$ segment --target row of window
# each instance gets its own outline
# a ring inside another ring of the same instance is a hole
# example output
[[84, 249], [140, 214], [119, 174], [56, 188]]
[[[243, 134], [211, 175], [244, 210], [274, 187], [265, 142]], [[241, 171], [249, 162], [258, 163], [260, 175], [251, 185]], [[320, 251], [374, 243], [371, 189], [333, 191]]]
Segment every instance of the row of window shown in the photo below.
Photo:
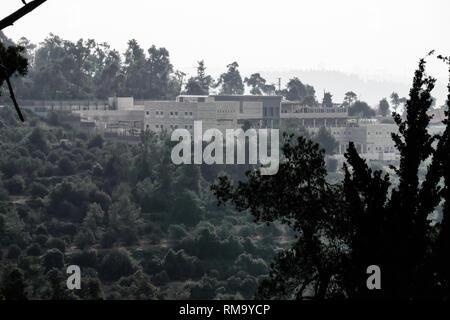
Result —
[[[382, 152], [394, 152], [395, 150], [395, 148], [393, 147], [374, 147], [375, 151]], [[368, 151], [372, 150], [370, 149], [372, 148], [368, 147]]]
[[[164, 111], [156, 111], [156, 115], [157, 117], [161, 117], [164, 116]], [[171, 116], [178, 116], [179, 114], [179, 112], [177, 111], [172, 111], [168, 113]], [[193, 116], [193, 112], [184, 112], [184, 115], [187, 116]], [[146, 111], [146, 115], [149, 116], [150, 116], [150, 111]]]
[[[161, 125], [156, 124], [155, 127], [157, 129], [163, 130], [164, 129], [164, 125], [160, 124]], [[169, 125], [170, 129], [175, 130], [173, 129], [177, 129], [180, 127], [177, 125]], [[187, 129], [193, 129], [193, 125], [184, 125], [184, 128]], [[147, 129], [150, 129], [150, 125], [148, 123], [146, 126]]]
[[[353, 133], [349, 132], [347, 132], [345, 131], [341, 133], [344, 135], [350, 135]], [[338, 130], [337, 132], [333, 132], [333, 135], [340, 135], [340, 133]]]
[[[375, 135], [381, 135], [384, 133], [382, 132], [375, 132]], [[391, 135], [393, 133], [391, 132], [386, 132], [387, 135]], [[371, 132], [367, 132], [368, 135], [371, 135]]]

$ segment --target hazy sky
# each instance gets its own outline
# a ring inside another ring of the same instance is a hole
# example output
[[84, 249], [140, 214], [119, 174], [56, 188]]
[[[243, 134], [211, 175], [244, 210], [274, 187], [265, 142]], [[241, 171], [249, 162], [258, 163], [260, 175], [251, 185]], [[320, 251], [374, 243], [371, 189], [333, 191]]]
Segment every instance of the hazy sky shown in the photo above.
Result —
[[[123, 52], [129, 39], [134, 38], [146, 49], [153, 44], [168, 48], [174, 67], [191, 73], [198, 60], [204, 59], [209, 70], [214, 73], [224, 70], [229, 62], [238, 61], [243, 72], [323, 69], [340, 71], [383, 80], [409, 81], [418, 59], [432, 49], [444, 54], [450, 54], [450, 43], [448, 33], [450, 29], [450, 0], [407, 1], [383, 0], [372, 1], [356, 0], [312, 0], [308, 1], [278, 0], [183, 0], [146, 1], [142, 0], [48, 0], [45, 4], [13, 26], [3, 31], [15, 41], [23, 35], [35, 42], [40, 42], [51, 32], [66, 39], [91, 38], [109, 43], [115, 48]], [[22, 5], [20, 0], [1, 0], [3, 17]], [[436, 64], [443, 72], [446, 67]], [[439, 68], [431, 68], [435, 74]]]

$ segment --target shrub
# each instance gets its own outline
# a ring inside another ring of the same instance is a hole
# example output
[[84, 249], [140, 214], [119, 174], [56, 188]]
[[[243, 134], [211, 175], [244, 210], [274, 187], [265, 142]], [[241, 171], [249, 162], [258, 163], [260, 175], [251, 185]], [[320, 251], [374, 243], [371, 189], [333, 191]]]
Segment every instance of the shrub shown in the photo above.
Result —
[[165, 284], [169, 282], [170, 280], [170, 279], [166, 271], [164, 270], [156, 274], [152, 277], [152, 282], [157, 285], [160, 286]]
[[17, 175], [16, 175], [9, 179], [4, 182], [5, 187], [9, 192], [10, 194], [15, 195], [21, 195], [23, 192], [25, 188], [25, 184], [24, 180], [21, 176]]
[[119, 279], [124, 276], [127, 276], [135, 272], [136, 268], [131, 258], [127, 252], [123, 250], [113, 250], [105, 256], [102, 260], [100, 268], [101, 271], [100, 276], [105, 279], [114, 281]]
[[47, 271], [53, 268], [60, 269], [64, 267], [64, 255], [60, 250], [56, 249], [52, 249], [47, 251], [43, 258], [43, 262], [42, 263], [46, 270]]
[[57, 249], [61, 251], [61, 252], [65, 252], [66, 248], [65, 242], [59, 238], [53, 238], [53, 237], [49, 239], [48, 240], [45, 245], [46, 248], [49, 249]]
[[35, 238], [36, 243], [38, 243], [41, 247], [46, 245], [47, 240], [48, 242], [48, 237], [46, 235], [42, 234], [38, 234]]
[[255, 276], [263, 274], [265, 274], [268, 272], [268, 268], [266, 263], [262, 259], [258, 258], [259, 259], [255, 259], [249, 254], [243, 253], [237, 258], [236, 263], [235, 262], [237, 268], [246, 272], [251, 275], [255, 275]]
[[186, 254], [183, 249], [176, 252], [170, 249], [167, 253], [162, 262], [163, 270], [165, 270], [169, 276], [171, 280], [184, 280], [188, 278], [199, 277], [202, 273], [202, 271], [197, 257], [193, 257]]
[[98, 266], [98, 258], [97, 251], [95, 250], [83, 250], [85, 251], [78, 252], [71, 255], [70, 259], [70, 263], [73, 264], [80, 266], [82, 268], [92, 268], [96, 269]]
[[71, 175], [75, 172], [76, 166], [76, 164], [72, 161], [66, 157], [63, 157], [58, 163], [58, 167], [61, 175]]
[[45, 197], [48, 193], [49, 192], [46, 186], [40, 183], [36, 182], [35, 182], [31, 184], [30, 189], [30, 194], [35, 197], [41, 197], [41, 198]]
[[97, 147], [98, 148], [102, 148], [104, 143], [104, 140], [101, 135], [96, 135], [89, 141], [88, 146], [89, 149]]
[[41, 254], [41, 248], [39, 244], [37, 243], [35, 243], [28, 247], [28, 248], [26, 252], [28, 256], [40, 256]]
[[112, 248], [114, 245], [116, 241], [117, 237], [115, 232], [111, 230], [107, 230], [102, 236], [100, 242], [102, 247], [105, 248]]
[[8, 259], [16, 259], [20, 256], [21, 252], [21, 250], [19, 246], [15, 244], [13, 244], [9, 246], [7, 256]]
[[184, 227], [180, 225], [170, 225], [168, 229], [170, 237], [173, 239], [178, 240], [186, 237], [188, 234]]
[[338, 167], [338, 160], [333, 158], [327, 158], [326, 163], [326, 165], [328, 172], [332, 172], [333, 173], [337, 171]]

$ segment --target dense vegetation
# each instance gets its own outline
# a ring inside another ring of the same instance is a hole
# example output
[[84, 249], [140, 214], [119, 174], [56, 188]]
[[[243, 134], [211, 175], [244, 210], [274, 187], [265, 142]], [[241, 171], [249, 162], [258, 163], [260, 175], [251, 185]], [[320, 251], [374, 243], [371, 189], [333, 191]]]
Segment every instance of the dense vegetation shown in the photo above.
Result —
[[[400, 164], [391, 168], [394, 174], [388, 174], [380, 170], [373, 170], [358, 154], [352, 142], [348, 149], [344, 166], [345, 178], [335, 183], [328, 182], [323, 152], [318, 145], [303, 137], [288, 136], [283, 148], [284, 159], [276, 176], [262, 176], [258, 170], [247, 173], [247, 181], [234, 183], [226, 176], [220, 177], [219, 182], [211, 187], [221, 203], [230, 203], [239, 211], [250, 211], [256, 220], [271, 224], [275, 221], [282, 222], [298, 234], [298, 238], [288, 250], [281, 251], [271, 265], [269, 277], [262, 282], [257, 292], [257, 298], [304, 299], [335, 299], [339, 298], [362, 299], [450, 299], [449, 251], [450, 247], [450, 202], [449, 181], [450, 142], [449, 111], [445, 122], [446, 128], [442, 136], [433, 136], [427, 131], [431, 118], [427, 113], [434, 103], [431, 94], [436, 80], [425, 73], [426, 60], [421, 58], [406, 105], [406, 115], [403, 119], [399, 114], [394, 114], [394, 119], [399, 128], [399, 133], [393, 133], [392, 138], [400, 154]], [[367, 283], [369, 266], [375, 266], [381, 270], [381, 285], [374, 291]], [[441, 211], [440, 220], [432, 219], [437, 211]], [[449, 64], [450, 58], [437, 57]], [[392, 175], [398, 179], [395, 184], [391, 180]], [[450, 84], [447, 105], [450, 105]]]
[[[333, 107], [333, 95], [326, 91], [319, 102], [313, 86], [304, 83], [296, 77], [289, 80], [283, 88], [279, 88], [262, 77], [260, 73], [255, 73], [247, 77], [242, 77], [239, 70], [239, 65], [236, 61], [228, 64], [225, 71], [216, 79], [209, 75], [204, 61], [199, 61], [196, 75], [187, 79], [186, 74], [172, 65], [169, 52], [166, 48], [153, 46], [145, 51], [135, 39], [129, 41], [126, 51], [122, 54], [106, 43], [90, 39], [73, 42], [52, 34], [38, 45], [31, 43], [27, 38], [22, 38], [16, 43], [9, 39], [0, 31], [0, 40], [5, 47], [17, 45], [28, 60], [27, 77], [12, 77], [11, 81], [18, 99], [57, 100], [104, 99], [114, 96], [132, 96], [136, 99], [165, 100], [174, 100], [178, 94], [205, 95], [212, 93], [221, 94], [242, 94], [248, 92], [253, 95], [265, 94], [269, 95], [276, 94], [281, 95], [288, 100], [298, 101], [305, 105], [329, 107]], [[350, 115], [360, 115], [370, 118], [376, 114], [375, 110], [363, 101], [360, 101], [354, 92], [348, 91], [342, 102], [336, 102], [350, 108]], [[406, 101], [394, 92], [390, 102], [395, 110]], [[381, 115], [386, 115], [390, 106], [386, 99], [382, 99], [378, 108]], [[6, 101], [5, 95], [2, 99]]]
[[[105, 141], [99, 136], [89, 136], [39, 120], [30, 113], [26, 113], [27, 123], [20, 123], [13, 109], [4, 107], [0, 109], [0, 242], [0, 294], [7, 299], [19, 298], [40, 299], [100, 299], [155, 299], [182, 298], [191, 299], [252, 298], [260, 281], [267, 275], [269, 263], [278, 250], [289, 245], [293, 235], [282, 227], [255, 224], [250, 215], [240, 214], [232, 210], [218, 207], [208, 187], [220, 173], [226, 173], [240, 180], [247, 166], [174, 166], [170, 159], [171, 142], [165, 137], [157, 138], [150, 133], [144, 134], [139, 144], [134, 146]], [[82, 267], [82, 291], [66, 290], [66, 267], [72, 264]]]

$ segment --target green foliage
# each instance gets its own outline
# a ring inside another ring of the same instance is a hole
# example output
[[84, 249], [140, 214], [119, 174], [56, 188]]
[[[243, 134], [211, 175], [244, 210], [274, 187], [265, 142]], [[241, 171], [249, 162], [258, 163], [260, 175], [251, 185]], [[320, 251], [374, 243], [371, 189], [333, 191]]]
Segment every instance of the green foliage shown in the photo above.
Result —
[[17, 260], [21, 253], [21, 248], [15, 244], [13, 244], [9, 246], [7, 254], [7, 258], [10, 259]]
[[332, 96], [330, 92], [324, 92], [324, 96], [322, 102], [322, 106], [325, 107], [329, 108], [333, 107], [333, 105]]
[[162, 266], [163, 270], [167, 273], [171, 280], [184, 280], [190, 278], [197, 277], [201, 275], [202, 271], [199, 263], [198, 258], [194, 257], [188, 255], [182, 250], [176, 252], [170, 249], [165, 256], [162, 262]]
[[64, 255], [60, 250], [56, 249], [51, 249], [47, 251], [47, 252], [43, 257], [43, 265], [47, 271], [53, 269], [51, 268], [62, 269], [64, 266]]
[[350, 116], [359, 116], [365, 118], [371, 118], [375, 116], [375, 110], [372, 109], [366, 102], [360, 101], [358, 100], [349, 106], [349, 111], [348, 111]]
[[89, 141], [88, 145], [88, 148], [102, 148], [104, 143], [104, 139], [103, 138], [101, 135], [96, 135]]
[[209, 95], [209, 90], [213, 85], [214, 80], [211, 76], [206, 74], [206, 68], [203, 60], [198, 62], [197, 73], [197, 77], [191, 77], [188, 81], [186, 85], [186, 89], [185, 94], [190, 95]]
[[317, 133], [312, 138], [313, 141], [317, 143], [324, 149], [326, 154], [329, 155], [334, 154], [336, 150], [339, 146], [339, 142], [335, 139], [330, 130], [324, 127], [321, 127]]
[[40, 256], [41, 254], [41, 248], [39, 244], [37, 243], [35, 243], [33, 244], [27, 248], [26, 252], [28, 256]]
[[[281, 237], [281, 234], [252, 228], [249, 234], [237, 234], [241, 227], [253, 222], [234, 211], [217, 209], [208, 185], [221, 172], [227, 172], [239, 179], [243, 177], [243, 170], [251, 167], [236, 168], [217, 166], [173, 166], [170, 157], [171, 144], [167, 135], [158, 136], [146, 131], [138, 145], [127, 145], [104, 139], [100, 145], [95, 136], [90, 138], [57, 123], [44, 123], [30, 113], [23, 125], [18, 126], [16, 113], [8, 108], [0, 108], [0, 143], [2, 147], [0, 158], [0, 191], [4, 185], [5, 194], [0, 203], [0, 248], [5, 264], [16, 264], [23, 271], [28, 290], [26, 295], [31, 299], [100, 299], [104, 297], [118, 299], [190, 298], [191, 290], [198, 284], [198, 296], [202, 295], [201, 277], [208, 270], [208, 277], [215, 280], [214, 290], [208, 292], [207, 296], [253, 297], [251, 293], [242, 288], [228, 290], [225, 281], [231, 274], [239, 272], [244, 280], [248, 274], [245, 268], [236, 269], [235, 262], [239, 255], [250, 250], [255, 261], [262, 257], [266, 262], [274, 255], [277, 246], [272, 237]], [[69, 293], [65, 286], [65, 265], [78, 264], [82, 269], [82, 290]], [[21, 180], [21, 191], [11, 197], [6, 188], [12, 180]], [[69, 143], [59, 143], [63, 139]]]
[[294, 101], [298, 101], [303, 104], [309, 106], [313, 106], [317, 104], [315, 96], [315, 91], [312, 86], [303, 84], [296, 76], [288, 82], [286, 88], [280, 92], [287, 100]]
[[261, 258], [257, 259], [254, 259], [250, 254], [246, 254], [244, 253], [240, 255], [239, 256], [236, 261], [235, 264], [237, 268], [242, 270], [249, 274], [254, 276], [263, 275], [267, 274], [268, 269], [267, 265]]
[[27, 289], [28, 285], [24, 279], [23, 271], [18, 268], [12, 268], [12, 269], [3, 273], [2, 281], [0, 288], [0, 294], [7, 300], [27, 300], [28, 296]]
[[251, 87], [251, 89], [250, 93], [253, 95], [271, 94], [271, 93], [275, 92], [275, 86], [273, 85], [267, 85], [265, 79], [261, 77], [260, 73], [255, 73], [250, 76], [250, 78], [245, 77], [247, 78], [244, 79], [244, 83]]
[[47, 187], [41, 183], [35, 182], [33, 182], [30, 186], [30, 192], [32, 196], [39, 197], [43, 198], [44, 197], [49, 193], [49, 191]]
[[378, 109], [378, 113], [384, 117], [386, 117], [388, 115], [390, 108], [390, 107], [389, 103], [386, 98], [382, 98], [384, 99], [380, 100]]
[[4, 181], [4, 185], [8, 192], [12, 195], [18, 195], [22, 194], [25, 188], [25, 182], [22, 176], [18, 175], [14, 175], [12, 178]]
[[114, 249], [104, 256], [100, 264], [101, 277], [107, 280], [117, 280], [124, 276], [128, 276], [136, 271], [136, 267], [132, 259], [129, 255], [125, 250], [120, 250]]
[[240, 94], [244, 94], [244, 85], [239, 71], [238, 70], [239, 64], [236, 62], [227, 65], [227, 72], [222, 74], [217, 81], [214, 87], [218, 87], [221, 86], [220, 91], [221, 94], [225, 95]]
[[[249, 210], [256, 219], [269, 223], [278, 220], [292, 227], [298, 234], [298, 238], [289, 249], [280, 251], [271, 266], [269, 277], [262, 282], [257, 293], [257, 298], [331, 298], [378, 299], [395, 298], [399, 299], [448, 298], [450, 290], [448, 250], [450, 246], [448, 214], [450, 195], [447, 186], [450, 176], [448, 168], [450, 139], [449, 119], [443, 121], [447, 127], [442, 136], [432, 136], [427, 129], [431, 118], [427, 113], [433, 102], [431, 95], [436, 80], [425, 74], [425, 60], [421, 59], [406, 106], [406, 118], [394, 113], [394, 119], [400, 131], [391, 135], [401, 156], [399, 167], [391, 167], [400, 181], [397, 186], [392, 186], [389, 175], [377, 170], [372, 170], [358, 154], [352, 142], [346, 154], [345, 175], [344, 180], [333, 185], [327, 183], [323, 152], [316, 145], [300, 136], [296, 142], [289, 137], [283, 147], [285, 160], [280, 166], [278, 175], [266, 177], [255, 171], [247, 173], [248, 182], [233, 185], [227, 177], [222, 177], [212, 188], [220, 203], [230, 202], [240, 211]], [[374, 264], [380, 267], [383, 273], [383, 290], [369, 290], [366, 285], [367, 267]], [[430, 217], [442, 201], [443, 218], [441, 223], [431, 223]], [[252, 260], [247, 256], [241, 256], [239, 262], [244, 265]], [[439, 57], [449, 64], [450, 58]], [[428, 161], [424, 173], [421, 166]], [[352, 107], [357, 107], [360, 102], [356, 101]]]
[[47, 242], [45, 243], [45, 247], [48, 249], [57, 249], [62, 252], [65, 252], [66, 246], [64, 242], [64, 241], [59, 238], [55, 238], [51, 237], [53, 238], [49, 238]]

